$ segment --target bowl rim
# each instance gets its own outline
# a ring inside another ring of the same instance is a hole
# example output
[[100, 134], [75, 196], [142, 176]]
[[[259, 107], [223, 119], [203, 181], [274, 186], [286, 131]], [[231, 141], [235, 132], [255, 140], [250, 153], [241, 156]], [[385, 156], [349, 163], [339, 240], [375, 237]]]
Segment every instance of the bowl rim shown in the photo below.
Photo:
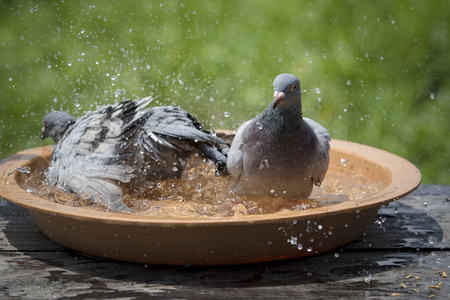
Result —
[[365, 210], [377, 206], [386, 205], [411, 193], [420, 185], [421, 179], [420, 171], [409, 161], [392, 153], [366, 145], [342, 140], [332, 139], [330, 144], [332, 148], [374, 163], [389, 170], [392, 177], [390, 183], [378, 193], [368, 198], [349, 200], [333, 205], [306, 210], [253, 215], [224, 217], [213, 217], [209, 216], [197, 218], [187, 217], [161, 217], [145, 216], [109, 211], [99, 211], [84, 207], [77, 207], [56, 203], [27, 192], [17, 182], [17, 170], [27, 165], [34, 159], [47, 157], [52, 153], [53, 145], [32, 148], [21, 151], [0, 161], [0, 197], [27, 209], [47, 214], [88, 221], [125, 225], [154, 226], [218, 226], [229, 225], [227, 226], [261, 223], [285, 222], [292, 219], [301, 220], [312, 220], [320, 218], [324, 215], [332, 215], [352, 212], [356, 210]]

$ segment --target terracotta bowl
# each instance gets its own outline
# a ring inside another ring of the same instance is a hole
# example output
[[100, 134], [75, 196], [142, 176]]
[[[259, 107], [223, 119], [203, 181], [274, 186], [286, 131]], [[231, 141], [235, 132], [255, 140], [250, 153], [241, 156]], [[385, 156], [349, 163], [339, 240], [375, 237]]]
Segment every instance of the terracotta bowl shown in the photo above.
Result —
[[[419, 170], [408, 161], [388, 152], [367, 146], [345, 141], [333, 140], [331, 144], [331, 156], [329, 172], [338, 172], [344, 176], [355, 174], [363, 176], [368, 183], [373, 182], [382, 183], [382, 188], [373, 196], [357, 200], [349, 200], [335, 205], [305, 210], [233, 217], [173, 218], [156, 218], [94, 210], [87, 207], [76, 207], [55, 203], [27, 192], [24, 183], [30, 169], [46, 170], [52, 149], [51, 145], [22, 151], [1, 161], [0, 170], [0, 195], [8, 201], [26, 208], [41, 231], [56, 243], [88, 255], [122, 261], [150, 264], [183, 265], [222, 265], [256, 263], [295, 258], [326, 252], [340, 247], [350, 242], [362, 234], [368, 225], [372, 223], [381, 205], [385, 205], [410, 193], [420, 185], [421, 176]], [[342, 157], [349, 163], [345, 168], [341, 164]]]

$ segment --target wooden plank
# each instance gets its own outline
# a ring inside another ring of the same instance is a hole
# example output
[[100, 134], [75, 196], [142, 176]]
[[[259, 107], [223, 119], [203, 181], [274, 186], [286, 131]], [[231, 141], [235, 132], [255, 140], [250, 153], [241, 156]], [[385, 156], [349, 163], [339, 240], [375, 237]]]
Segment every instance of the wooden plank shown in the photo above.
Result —
[[[102, 260], [81, 255], [55, 244], [39, 232], [24, 209], [5, 202], [0, 202], [0, 280], [0, 299], [27, 298], [39, 299], [60, 298], [130, 298], [144, 297], [209, 299], [246, 298], [328, 298], [332, 299], [389, 298], [396, 292], [403, 299], [423, 299], [435, 294], [435, 299], [446, 299], [450, 292], [450, 280], [435, 272], [444, 271], [450, 275], [450, 249], [449, 245], [450, 205], [446, 199], [450, 193], [450, 187], [425, 185], [409, 196], [381, 209], [376, 222], [367, 229], [364, 235], [345, 247], [319, 256], [275, 263], [211, 268], [192, 267], [188, 268], [129, 264]], [[409, 279], [404, 277], [411, 274]]]
[[[196, 298], [215, 293], [215, 298], [225, 298], [241, 296], [265, 297], [269, 295], [288, 297], [294, 297], [297, 293], [336, 298], [351, 295], [358, 298], [365, 295], [376, 296], [388, 296], [395, 292], [403, 294], [415, 295], [414, 288], [418, 289], [422, 297], [432, 291], [447, 296], [450, 292], [449, 280], [435, 273], [450, 264], [449, 254], [442, 251], [430, 252], [415, 251], [400, 253], [382, 253], [343, 252], [337, 257], [332, 253], [304, 259], [271, 264], [214, 268], [180, 268], [156, 266], [147, 266], [101, 261], [69, 252], [51, 254], [36, 251], [27, 255], [21, 254], [0, 255], [0, 270], [2, 274], [0, 281], [0, 296], [15, 296], [33, 298], [52, 298], [78, 296], [88, 294], [103, 298], [116, 297], [134, 297], [155, 294], [172, 298]], [[437, 292], [426, 286], [437, 285], [441, 280], [443, 283]], [[418, 276], [419, 279], [411, 278], [407, 280], [406, 275]], [[405, 283], [408, 288], [401, 288], [400, 283]]]

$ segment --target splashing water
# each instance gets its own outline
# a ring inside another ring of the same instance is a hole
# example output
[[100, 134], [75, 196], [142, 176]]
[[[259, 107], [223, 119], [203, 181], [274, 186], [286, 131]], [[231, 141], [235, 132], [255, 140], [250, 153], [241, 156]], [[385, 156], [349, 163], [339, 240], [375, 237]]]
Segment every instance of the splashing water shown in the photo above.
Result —
[[[162, 180], [155, 182], [146, 182], [138, 187], [132, 185], [132, 183], [122, 184], [124, 194], [123, 199], [125, 203], [135, 211], [137, 215], [157, 217], [225, 217], [283, 212], [299, 211], [334, 205], [347, 201], [366, 198], [377, 193], [382, 187], [382, 183], [370, 183], [360, 174], [344, 175], [335, 170], [330, 170], [321, 186], [314, 189], [310, 197], [306, 199], [286, 199], [278, 197], [239, 196], [233, 189], [234, 181], [229, 177], [216, 176], [214, 164], [194, 157], [187, 164], [180, 178]], [[38, 168], [23, 168], [19, 170], [28, 173], [22, 186], [26, 190], [43, 198], [62, 204], [74, 206], [87, 206], [97, 210], [108, 210], [103, 204], [91, 199], [87, 199], [80, 195], [66, 193], [56, 188], [50, 188], [46, 183], [45, 172], [49, 165]]]

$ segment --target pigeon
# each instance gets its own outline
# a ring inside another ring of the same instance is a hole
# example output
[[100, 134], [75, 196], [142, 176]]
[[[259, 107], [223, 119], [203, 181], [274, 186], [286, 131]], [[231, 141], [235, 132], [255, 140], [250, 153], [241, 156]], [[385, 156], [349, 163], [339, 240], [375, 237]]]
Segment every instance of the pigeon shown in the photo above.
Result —
[[114, 105], [103, 106], [77, 119], [64, 112], [53, 112], [44, 117], [43, 124], [42, 138], [51, 137], [56, 143], [51, 156], [51, 162], [48, 171], [48, 183], [51, 187], [56, 186], [67, 192], [80, 194], [86, 197], [99, 200], [115, 211], [134, 212], [123, 201], [122, 185], [127, 184], [134, 186], [162, 179], [179, 177], [188, 157], [195, 155], [200, 155], [214, 161], [219, 170], [226, 168], [226, 153], [223, 148], [227, 148], [227, 143], [204, 129], [190, 114], [180, 108], [169, 106], [156, 107], [144, 109], [153, 99], [148, 97], [138, 100], [127, 100]]
[[300, 80], [292, 74], [280, 74], [273, 80], [274, 94], [272, 102], [267, 106], [265, 110], [254, 118], [242, 124], [238, 129], [228, 153], [227, 164], [228, 171], [235, 181], [234, 189], [240, 194], [262, 196], [275, 196], [287, 198], [307, 198], [313, 190], [313, 185], [320, 186], [325, 176], [329, 164], [330, 136], [326, 129], [311, 119], [302, 117]]

